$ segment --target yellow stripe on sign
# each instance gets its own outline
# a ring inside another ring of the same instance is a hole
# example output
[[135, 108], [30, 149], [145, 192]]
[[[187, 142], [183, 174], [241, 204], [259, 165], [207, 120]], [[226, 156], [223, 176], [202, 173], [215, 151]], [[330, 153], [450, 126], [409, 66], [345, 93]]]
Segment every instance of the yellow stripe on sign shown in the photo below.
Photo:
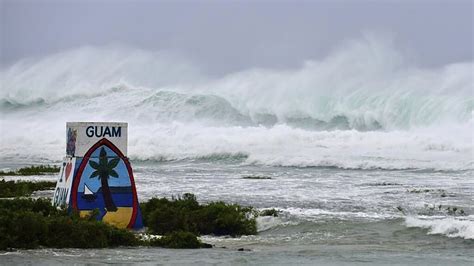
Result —
[[107, 212], [104, 216], [102, 220], [104, 222], [119, 228], [126, 228], [129, 223], [132, 216], [133, 211], [133, 207], [117, 207], [117, 211], [113, 212]]

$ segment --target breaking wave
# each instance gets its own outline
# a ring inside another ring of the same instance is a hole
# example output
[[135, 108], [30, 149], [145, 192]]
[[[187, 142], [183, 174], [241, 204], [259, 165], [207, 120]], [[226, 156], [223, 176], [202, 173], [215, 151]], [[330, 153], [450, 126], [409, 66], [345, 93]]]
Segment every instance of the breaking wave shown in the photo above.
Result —
[[452, 217], [446, 218], [423, 218], [407, 217], [405, 223], [407, 227], [416, 227], [426, 229], [428, 230], [428, 234], [439, 234], [444, 235], [448, 237], [457, 237], [467, 239], [474, 239], [474, 221], [468, 217], [464, 218], [456, 218]]
[[357, 169], [472, 169], [472, 136], [474, 121], [473, 62], [464, 62], [431, 69], [420, 68], [408, 63], [391, 43], [369, 35], [361, 39], [344, 43], [324, 59], [305, 62], [297, 69], [249, 69], [219, 77], [205, 75], [199, 66], [178, 56], [120, 47], [85, 47], [41, 58], [24, 60], [1, 70], [0, 76], [1, 146], [0, 158], [42, 158], [57, 160], [63, 156], [64, 138], [64, 125], [66, 121], [126, 121], [130, 123], [129, 141], [131, 158], [142, 160], [224, 159], [236, 157], [245, 163], [306, 167], [318, 166]]

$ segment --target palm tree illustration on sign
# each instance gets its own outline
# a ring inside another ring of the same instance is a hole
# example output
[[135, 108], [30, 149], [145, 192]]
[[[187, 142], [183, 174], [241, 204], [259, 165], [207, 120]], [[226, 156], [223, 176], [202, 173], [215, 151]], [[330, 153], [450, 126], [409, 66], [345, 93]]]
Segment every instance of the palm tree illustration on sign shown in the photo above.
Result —
[[102, 192], [105, 205], [107, 211], [114, 212], [118, 210], [114, 203], [108, 182], [109, 177], [111, 176], [118, 179], [118, 173], [114, 169], [118, 164], [120, 160], [119, 158], [115, 158], [109, 161], [108, 162], [107, 154], [103, 146], [100, 151], [99, 159], [99, 163], [90, 160], [89, 164], [95, 171], [91, 174], [90, 178], [98, 177], [101, 182]]

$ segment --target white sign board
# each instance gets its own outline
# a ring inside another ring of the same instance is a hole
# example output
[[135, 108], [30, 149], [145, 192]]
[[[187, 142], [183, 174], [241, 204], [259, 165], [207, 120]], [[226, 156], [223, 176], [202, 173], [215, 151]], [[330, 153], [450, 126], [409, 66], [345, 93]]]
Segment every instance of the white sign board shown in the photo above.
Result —
[[101, 139], [105, 138], [111, 142], [127, 157], [127, 133], [128, 125], [127, 123], [111, 122], [69, 122], [66, 124], [67, 142], [66, 154], [75, 157], [83, 157], [90, 148]]
[[65, 157], [63, 163], [61, 167], [60, 172], [55, 191], [53, 198], [53, 205], [58, 206], [65, 206], [69, 204], [69, 201], [71, 190], [72, 181], [75, 173], [76, 158], [72, 157]]

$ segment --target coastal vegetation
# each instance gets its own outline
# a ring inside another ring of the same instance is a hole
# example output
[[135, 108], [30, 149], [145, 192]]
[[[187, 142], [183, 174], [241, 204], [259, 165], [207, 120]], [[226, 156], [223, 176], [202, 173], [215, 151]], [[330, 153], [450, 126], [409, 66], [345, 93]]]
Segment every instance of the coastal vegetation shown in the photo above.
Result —
[[98, 248], [122, 246], [135, 246], [141, 244], [137, 237], [130, 231], [116, 228], [96, 220], [94, 217], [85, 218], [80, 218], [78, 214], [68, 215], [66, 210], [56, 208], [51, 205], [50, 199], [34, 199], [16, 198], [11, 200], [0, 200], [0, 250], [17, 248], [28, 249], [41, 247], [62, 248]]
[[40, 247], [57, 248], [106, 248], [122, 246], [149, 246], [169, 248], [207, 248], [213, 246], [201, 242], [196, 235], [190, 232], [178, 231], [168, 232], [161, 237], [142, 239], [133, 231], [118, 228], [96, 220], [94, 215], [82, 218], [76, 213], [69, 215], [66, 210], [53, 207], [50, 200], [43, 198], [38, 199], [17, 198], [9, 200], [0, 200], [0, 250], [19, 249], [31, 249]]
[[269, 216], [278, 217], [278, 214], [280, 211], [273, 208], [271, 209], [265, 209], [259, 212], [259, 216]]
[[[170, 199], [164, 198], [154, 198], [140, 204], [142, 214], [147, 234], [161, 236], [157, 237], [144, 238], [132, 231], [117, 228], [97, 220], [98, 211], [93, 212], [90, 216], [81, 218], [76, 212], [71, 214], [66, 210], [52, 206], [50, 199], [44, 198], [35, 199], [27, 198], [20, 198], [31, 195], [34, 191], [54, 189], [56, 182], [42, 181], [35, 182], [29, 181], [10, 181], [0, 180], [0, 197], [13, 199], [0, 199], [0, 250], [15, 249], [28, 249], [41, 247], [58, 248], [101, 248], [123, 246], [149, 246], [169, 248], [208, 248], [213, 246], [201, 242], [197, 236], [204, 235], [227, 235], [234, 236], [257, 234], [256, 217], [260, 214], [252, 208], [218, 201], [201, 205], [193, 194], [187, 193]], [[28, 167], [29, 171], [18, 169], [15, 173], [37, 172], [52, 168], [40, 167]], [[265, 211], [260, 215], [276, 215], [276, 210]], [[101, 175], [92, 173], [93, 177]], [[99, 164], [96, 168], [101, 169]]]
[[[96, 220], [97, 211], [86, 217], [81, 217], [76, 213], [69, 214], [67, 210], [53, 207], [50, 199], [42, 198], [37, 199], [25, 198], [0, 199], [0, 250], [17, 249], [28, 249], [41, 247], [56, 248], [102, 248], [124, 246], [148, 246], [170, 248], [208, 248], [213, 246], [201, 242], [197, 236], [205, 234], [238, 236], [239, 235], [256, 234], [256, 212], [252, 208], [221, 202], [213, 202], [203, 205], [199, 204], [193, 194], [187, 193], [180, 197], [170, 199], [162, 198], [154, 198], [141, 204], [144, 221], [148, 234], [162, 235], [158, 237], [144, 238], [132, 231], [118, 228]], [[9, 185], [15, 190], [14, 186], [25, 187], [36, 183], [27, 181], [17, 182], [8, 181]]]
[[190, 232], [182, 231], [176, 231], [167, 234], [159, 238], [152, 239], [145, 243], [146, 245], [159, 247], [170, 248], [180, 249], [187, 248], [185, 249], [198, 248], [212, 248], [212, 245], [206, 243], [202, 243], [197, 237], [196, 235]]
[[37, 175], [54, 174], [59, 173], [60, 169], [61, 168], [57, 166], [45, 165], [40, 165], [34, 166], [35, 165], [31, 166], [20, 168], [14, 171], [0, 171], [0, 176], [20, 176]]
[[55, 188], [56, 183], [49, 181], [40, 181], [36, 182], [26, 181], [5, 181], [3, 178], [0, 182], [0, 198], [13, 197], [30, 196], [34, 191], [43, 190], [50, 190]]
[[249, 235], [257, 234], [256, 219], [256, 212], [250, 207], [245, 207], [235, 204], [227, 204], [223, 202], [213, 202], [203, 205], [199, 204], [193, 194], [185, 193], [182, 197], [174, 198], [170, 200], [165, 198], [153, 198], [146, 202], [141, 204], [141, 208], [144, 221], [144, 224], [152, 234], [164, 234], [172, 232], [181, 231], [190, 232], [197, 235], [228, 235], [232, 236]]

